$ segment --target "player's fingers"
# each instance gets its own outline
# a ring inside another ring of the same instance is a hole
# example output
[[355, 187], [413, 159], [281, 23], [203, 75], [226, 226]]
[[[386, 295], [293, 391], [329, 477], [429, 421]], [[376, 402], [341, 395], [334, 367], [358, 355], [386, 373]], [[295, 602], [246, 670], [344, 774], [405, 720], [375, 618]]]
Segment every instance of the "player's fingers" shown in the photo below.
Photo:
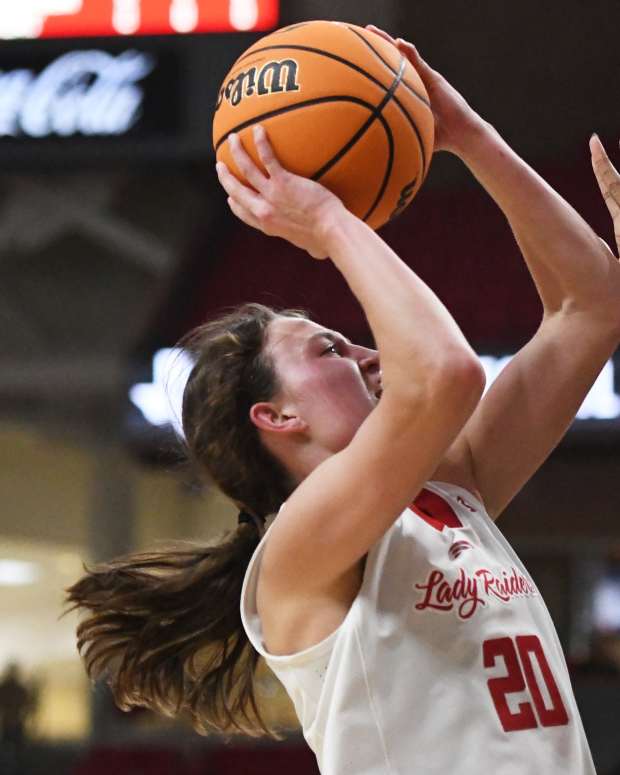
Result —
[[258, 191], [263, 191], [268, 183], [268, 179], [256, 165], [246, 151], [239, 137], [236, 133], [231, 133], [228, 138], [229, 145], [234, 159], [237, 166], [248, 182]]
[[589, 145], [592, 155], [593, 160], [605, 159], [605, 160], [609, 161], [609, 158], [601, 141], [599, 137], [596, 133], [593, 133], [590, 138]]
[[612, 164], [598, 135], [593, 134], [590, 139], [589, 145], [590, 145], [592, 164], [598, 178], [616, 179], [620, 180], [620, 175]]
[[613, 218], [616, 219], [620, 216], [620, 182], [605, 187], [603, 194], [604, 199]]
[[397, 45], [396, 40], [385, 31], [375, 26], [375, 25], [370, 24], [366, 25], [366, 29], [368, 29], [372, 32], [378, 35], [386, 40], [396, 46]]
[[260, 160], [271, 177], [277, 176], [283, 173], [284, 170], [277, 159], [270, 143], [268, 139], [266, 131], [262, 125], [256, 124], [253, 131], [255, 143]]
[[249, 188], [241, 183], [229, 170], [227, 166], [222, 162], [217, 162], [216, 167], [218, 177], [227, 194], [235, 199], [246, 209], [255, 212], [259, 209], [262, 201], [261, 197]]
[[417, 48], [414, 44], [407, 41], [399, 37], [396, 42], [397, 46], [402, 53], [406, 54], [414, 66], [421, 75], [425, 73], [429, 75], [436, 73], [421, 56]]
[[395, 39], [383, 30], [373, 25], [366, 25], [366, 28], [393, 44], [403, 54], [408, 58], [420, 74], [431, 75], [435, 72], [421, 57], [415, 45], [401, 38]]
[[601, 165], [597, 164], [594, 168], [595, 175], [600, 189], [603, 196], [614, 217], [620, 212], [620, 179], [617, 174]]
[[620, 213], [620, 175], [611, 162], [598, 136], [595, 133], [590, 139], [590, 147], [592, 155], [591, 159], [594, 172], [598, 185], [613, 218], [617, 218]]
[[597, 178], [604, 182], [604, 183], [611, 184], [617, 180], [620, 180], [620, 175], [608, 158], [601, 158], [603, 157], [596, 158], [592, 157], [592, 165]]
[[249, 210], [232, 197], [228, 197], [228, 204], [231, 210], [237, 217], [248, 225], [258, 229], [261, 228], [259, 221], [255, 218]]
[[611, 162], [598, 136], [593, 134], [589, 143], [592, 156], [591, 160], [597, 182], [613, 221], [616, 243], [620, 252], [620, 175]]

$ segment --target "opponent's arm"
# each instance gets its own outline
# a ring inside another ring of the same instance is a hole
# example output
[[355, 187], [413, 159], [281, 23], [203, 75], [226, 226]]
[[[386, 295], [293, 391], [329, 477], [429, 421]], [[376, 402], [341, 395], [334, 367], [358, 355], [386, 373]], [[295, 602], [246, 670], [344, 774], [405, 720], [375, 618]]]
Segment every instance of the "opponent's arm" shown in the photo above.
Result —
[[[413, 63], [427, 87], [436, 121], [436, 150], [447, 150], [459, 156], [502, 209], [519, 244], [542, 301], [544, 317], [536, 334], [506, 367], [480, 403], [434, 475], [478, 491], [491, 515], [497, 516], [532, 475], [563, 436], [587, 392], [620, 340], [620, 265], [609, 249], [593, 232], [583, 219], [502, 140], [498, 133], [475, 113], [456, 90], [422, 60], [415, 47], [400, 40], [392, 41]], [[602, 164], [599, 153], [593, 149], [593, 163]]]
[[[620, 175], [611, 162], [598, 136], [594, 133], [590, 139], [591, 159], [594, 173], [602, 195], [612, 219], [617, 249], [620, 254]], [[601, 242], [609, 249], [602, 239]]]

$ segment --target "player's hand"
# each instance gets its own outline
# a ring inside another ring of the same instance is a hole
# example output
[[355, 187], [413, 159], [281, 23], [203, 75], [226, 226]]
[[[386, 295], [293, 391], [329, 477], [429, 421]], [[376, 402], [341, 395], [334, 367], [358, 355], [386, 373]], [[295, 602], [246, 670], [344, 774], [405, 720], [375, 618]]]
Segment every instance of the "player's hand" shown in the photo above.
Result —
[[595, 176], [604, 199], [613, 221], [614, 232], [617, 248], [620, 254], [620, 175], [611, 162], [598, 136], [594, 134], [590, 139], [589, 144], [591, 152], [591, 160]]
[[367, 29], [393, 44], [412, 64], [420, 76], [428, 93], [435, 122], [435, 151], [445, 150], [460, 155], [461, 150], [465, 148], [469, 137], [474, 135], [485, 123], [481, 118], [469, 105], [460, 93], [438, 72], [430, 67], [422, 58], [414, 45], [400, 38], [394, 39], [389, 34], [373, 25], [367, 25]]
[[228, 203], [234, 214], [247, 224], [256, 228], [271, 236], [279, 236], [308, 252], [313, 258], [322, 259], [327, 258], [324, 235], [331, 218], [339, 211], [345, 210], [342, 202], [326, 188], [318, 183], [285, 170], [278, 161], [262, 126], [255, 126], [254, 139], [260, 160], [268, 174], [266, 176], [255, 164], [245, 150], [237, 135], [230, 135], [228, 140], [233, 158], [240, 171], [255, 190], [241, 183], [221, 161], [216, 166], [219, 180], [229, 195]]

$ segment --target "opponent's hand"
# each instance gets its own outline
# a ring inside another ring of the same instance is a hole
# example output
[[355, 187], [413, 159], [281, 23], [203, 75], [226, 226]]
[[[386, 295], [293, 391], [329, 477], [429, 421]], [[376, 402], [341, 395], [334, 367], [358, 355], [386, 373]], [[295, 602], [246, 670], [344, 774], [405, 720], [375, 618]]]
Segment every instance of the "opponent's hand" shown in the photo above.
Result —
[[594, 134], [590, 139], [589, 144], [591, 152], [591, 160], [594, 173], [606, 204], [612, 218], [617, 248], [620, 254], [620, 175], [611, 162], [598, 136]]
[[237, 135], [231, 134], [228, 139], [233, 158], [240, 171], [255, 190], [244, 185], [230, 172], [225, 164], [219, 161], [216, 166], [219, 180], [229, 195], [228, 203], [234, 214], [247, 224], [256, 228], [268, 235], [281, 237], [306, 251], [315, 259], [327, 258], [324, 235], [331, 219], [339, 210], [345, 210], [342, 202], [326, 188], [318, 183], [285, 170], [278, 161], [262, 126], [258, 125], [254, 127], [254, 140], [260, 160], [267, 172], [267, 176], [257, 167], [245, 150]]
[[481, 118], [469, 105], [460, 93], [438, 72], [430, 67], [422, 58], [414, 45], [400, 38], [394, 39], [386, 32], [372, 25], [367, 25], [367, 29], [393, 44], [412, 64], [420, 76], [429, 95], [432, 110], [435, 120], [435, 151], [445, 150], [459, 155], [464, 148], [470, 134], [485, 124]]

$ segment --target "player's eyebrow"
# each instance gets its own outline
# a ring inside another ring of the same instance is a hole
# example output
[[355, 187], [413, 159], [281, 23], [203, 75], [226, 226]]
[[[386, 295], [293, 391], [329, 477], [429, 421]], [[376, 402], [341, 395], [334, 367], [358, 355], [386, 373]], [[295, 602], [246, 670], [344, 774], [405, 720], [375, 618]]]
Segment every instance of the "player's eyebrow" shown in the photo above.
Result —
[[343, 342], [350, 346], [353, 344], [345, 337], [334, 332], [328, 331], [321, 331], [309, 337], [307, 341], [308, 348], [316, 339], [325, 338], [335, 343]]

